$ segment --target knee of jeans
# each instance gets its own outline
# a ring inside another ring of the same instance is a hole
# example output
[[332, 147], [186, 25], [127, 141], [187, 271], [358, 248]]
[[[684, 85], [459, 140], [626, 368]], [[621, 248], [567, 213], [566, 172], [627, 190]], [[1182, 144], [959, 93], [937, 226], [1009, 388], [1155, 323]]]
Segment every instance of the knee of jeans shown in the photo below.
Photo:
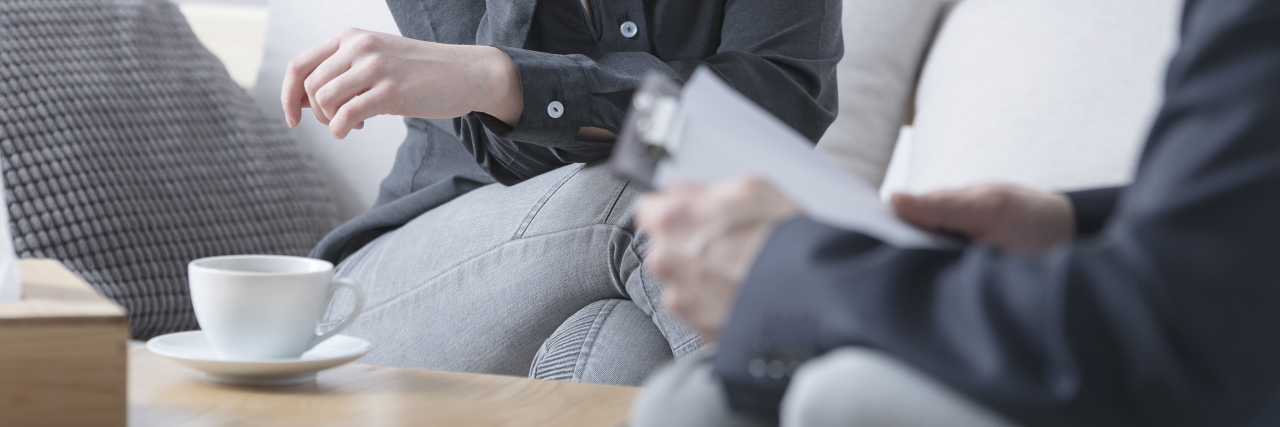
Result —
[[673, 359], [668, 343], [651, 319], [632, 303], [621, 299], [608, 299], [589, 304], [566, 320], [544, 343], [535, 357], [529, 375], [533, 378], [633, 386], [638, 385], [660, 365]]
[[793, 378], [781, 408], [782, 425], [811, 427], [826, 426], [884, 426], [885, 412], [896, 408], [884, 406], [884, 401], [893, 399], [882, 394], [886, 391], [881, 387], [901, 370], [900, 363], [878, 352], [865, 349], [842, 349], [802, 365]]

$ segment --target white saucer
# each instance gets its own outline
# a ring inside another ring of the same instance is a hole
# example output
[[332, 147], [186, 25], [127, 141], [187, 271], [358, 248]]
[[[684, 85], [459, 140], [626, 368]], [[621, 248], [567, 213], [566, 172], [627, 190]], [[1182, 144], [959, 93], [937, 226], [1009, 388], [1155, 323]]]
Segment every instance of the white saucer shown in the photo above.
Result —
[[234, 385], [265, 386], [280, 386], [306, 383], [314, 380], [317, 372], [354, 361], [369, 352], [372, 345], [365, 340], [345, 335], [337, 335], [322, 342], [299, 358], [293, 359], [229, 360], [219, 357], [208, 343], [202, 331], [192, 331], [167, 334], [156, 337], [147, 342], [148, 350], [190, 368], [203, 372], [206, 379], [213, 382]]

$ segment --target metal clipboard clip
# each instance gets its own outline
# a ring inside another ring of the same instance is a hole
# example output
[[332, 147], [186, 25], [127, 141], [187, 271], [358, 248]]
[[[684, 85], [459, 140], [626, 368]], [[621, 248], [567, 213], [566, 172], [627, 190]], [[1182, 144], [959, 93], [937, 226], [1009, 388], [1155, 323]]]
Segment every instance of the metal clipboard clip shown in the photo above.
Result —
[[648, 190], [654, 187], [654, 179], [660, 162], [675, 159], [674, 153], [679, 149], [684, 121], [680, 99], [681, 86], [658, 72], [649, 72], [643, 78], [634, 96], [616, 144], [610, 158], [610, 165], [615, 173]]

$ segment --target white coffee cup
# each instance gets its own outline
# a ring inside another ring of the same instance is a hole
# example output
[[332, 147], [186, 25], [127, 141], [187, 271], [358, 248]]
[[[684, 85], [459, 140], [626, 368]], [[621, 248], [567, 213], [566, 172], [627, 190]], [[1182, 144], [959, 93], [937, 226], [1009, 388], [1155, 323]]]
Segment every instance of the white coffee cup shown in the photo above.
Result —
[[[326, 261], [300, 257], [269, 255], [236, 255], [204, 258], [189, 262], [188, 271], [191, 297], [197, 319], [206, 338], [220, 358], [234, 360], [285, 359], [300, 357], [303, 353], [348, 327], [362, 311], [363, 295], [354, 284], [344, 280], [332, 281], [333, 265]], [[348, 288], [356, 294], [354, 311], [334, 329], [323, 334], [317, 334], [317, 328], [334, 294], [341, 288]]]

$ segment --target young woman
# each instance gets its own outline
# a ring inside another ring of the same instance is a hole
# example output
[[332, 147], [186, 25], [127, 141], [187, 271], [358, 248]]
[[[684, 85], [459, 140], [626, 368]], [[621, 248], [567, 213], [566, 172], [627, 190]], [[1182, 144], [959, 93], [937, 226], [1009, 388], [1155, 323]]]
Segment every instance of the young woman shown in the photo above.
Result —
[[524, 375], [542, 347], [532, 371], [542, 377], [634, 384], [664, 360], [693, 351], [701, 343], [689, 329], [661, 308], [660, 287], [641, 267], [647, 240], [631, 225], [630, 206], [637, 192], [594, 161], [606, 158], [641, 75], [654, 70], [682, 82], [699, 66], [709, 67], [732, 86], [816, 142], [836, 115], [835, 67], [842, 54], [839, 0], [528, 0], [488, 1], [388, 0], [403, 37], [352, 29], [308, 50], [290, 62], [281, 94], [289, 126], [298, 124], [306, 107], [340, 139], [379, 113], [405, 116], [409, 133], [372, 209], [329, 234], [312, 255], [338, 263], [339, 274], [360, 283], [367, 295], [365, 314], [348, 332], [374, 341], [376, 350], [364, 360], [374, 364]]

